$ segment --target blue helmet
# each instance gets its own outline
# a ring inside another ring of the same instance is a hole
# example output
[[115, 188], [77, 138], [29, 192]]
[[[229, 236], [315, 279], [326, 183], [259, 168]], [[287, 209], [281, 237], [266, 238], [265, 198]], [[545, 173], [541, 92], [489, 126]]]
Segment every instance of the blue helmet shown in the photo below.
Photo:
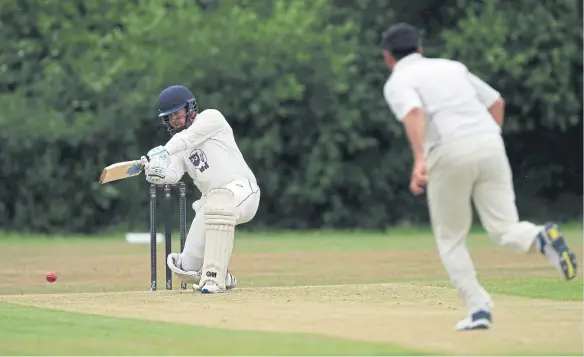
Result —
[[[167, 126], [167, 130], [173, 135], [189, 127], [198, 113], [199, 109], [195, 98], [187, 87], [179, 85], [174, 85], [169, 87], [168, 87], [161, 92], [158, 99], [158, 106], [159, 118], [162, 118], [163, 123]], [[170, 122], [169, 115], [185, 108], [185, 124], [179, 127], [173, 127]]]

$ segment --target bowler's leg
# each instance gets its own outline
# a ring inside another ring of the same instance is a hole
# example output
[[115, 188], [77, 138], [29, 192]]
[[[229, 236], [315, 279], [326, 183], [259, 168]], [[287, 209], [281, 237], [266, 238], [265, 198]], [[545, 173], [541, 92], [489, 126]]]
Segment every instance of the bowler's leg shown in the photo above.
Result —
[[439, 159], [437, 163], [430, 168], [429, 172], [428, 195], [429, 208], [432, 226], [441, 260], [449, 276], [452, 283], [456, 288], [458, 295], [471, 313], [478, 310], [487, 309], [492, 305], [491, 298], [482, 286], [478, 282], [474, 265], [466, 245], [467, 234], [472, 223], [471, 195], [475, 174], [473, 163], [466, 164], [462, 161], [448, 157], [443, 160]]
[[487, 231], [492, 239], [498, 244], [514, 251], [524, 253], [538, 250], [545, 255], [551, 265], [561, 271], [565, 278], [569, 280], [575, 278], [576, 260], [574, 255], [569, 249], [563, 237], [555, 225], [537, 226], [531, 222], [519, 221], [515, 198], [511, 169], [502, 142], [494, 142], [485, 150], [491, 150], [492, 154], [487, 156], [481, 163], [479, 177], [473, 192], [473, 199], [483, 226]]

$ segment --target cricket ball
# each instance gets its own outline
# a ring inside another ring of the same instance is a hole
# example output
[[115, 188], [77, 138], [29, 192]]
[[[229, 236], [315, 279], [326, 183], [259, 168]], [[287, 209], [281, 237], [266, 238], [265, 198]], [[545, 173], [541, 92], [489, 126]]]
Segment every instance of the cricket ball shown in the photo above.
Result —
[[57, 276], [55, 272], [48, 272], [46, 275], [46, 280], [51, 283], [56, 281], [57, 280]]

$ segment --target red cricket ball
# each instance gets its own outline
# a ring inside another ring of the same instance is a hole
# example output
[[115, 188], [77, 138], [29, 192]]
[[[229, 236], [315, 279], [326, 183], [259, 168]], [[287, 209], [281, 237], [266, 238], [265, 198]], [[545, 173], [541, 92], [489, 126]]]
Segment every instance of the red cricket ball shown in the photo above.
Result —
[[51, 283], [56, 281], [57, 280], [57, 276], [55, 272], [48, 272], [46, 275], [46, 280]]

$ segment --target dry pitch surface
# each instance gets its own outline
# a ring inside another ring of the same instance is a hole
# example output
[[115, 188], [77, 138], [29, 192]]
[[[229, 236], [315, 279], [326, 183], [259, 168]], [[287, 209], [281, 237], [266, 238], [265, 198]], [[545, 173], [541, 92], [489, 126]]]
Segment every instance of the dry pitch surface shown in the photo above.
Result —
[[[232, 267], [240, 281], [240, 287], [227, 294], [210, 296], [177, 289], [181, 285], [175, 280], [175, 291], [147, 291], [149, 283], [148, 247], [128, 245], [112, 241], [100, 242], [93, 241], [85, 243], [6, 245], [0, 254], [0, 274], [4, 277], [0, 282], [0, 300], [18, 304], [109, 316], [126, 317], [246, 330], [294, 332], [305, 332], [357, 340], [387, 342], [440, 354], [582, 354], [582, 328], [583, 306], [581, 301], [560, 301], [493, 294], [495, 299], [495, 327], [488, 331], [457, 333], [452, 327], [465, 313], [453, 289], [444, 284], [446, 276], [434, 250], [412, 250], [313, 252], [235, 252]], [[523, 276], [530, 278], [552, 278], [557, 276], [539, 256], [521, 256], [496, 248], [477, 248], [472, 251], [477, 267], [485, 278], [502, 279]], [[60, 279], [54, 284], [44, 283], [44, 273], [49, 270], [56, 270]], [[159, 249], [159, 289], [164, 288], [163, 257]], [[557, 285], [567, 283], [558, 278]]]

